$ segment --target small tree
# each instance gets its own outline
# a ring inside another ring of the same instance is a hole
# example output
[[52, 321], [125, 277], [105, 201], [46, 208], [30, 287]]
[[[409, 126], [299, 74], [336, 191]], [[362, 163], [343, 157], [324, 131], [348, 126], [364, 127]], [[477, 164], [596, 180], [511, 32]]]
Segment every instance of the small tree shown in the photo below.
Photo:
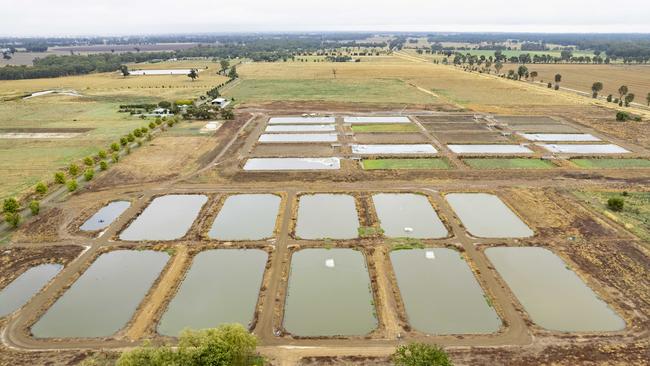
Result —
[[107, 152], [104, 150], [100, 150], [98, 153], [98, 157], [101, 159], [106, 159], [107, 157]]
[[631, 93], [630, 93], [626, 95], [624, 99], [625, 103], [625, 106], [629, 106], [633, 101], [635, 98], [635, 94]]
[[503, 67], [503, 65], [501, 61], [496, 61], [494, 66], [497, 73], [498, 75]]
[[126, 146], [128, 142], [128, 141], [127, 137], [121, 137], [120, 140], [120, 145], [122, 146]]
[[55, 183], [60, 184], [65, 184], [66, 180], [65, 175], [63, 172], [56, 172], [54, 175], [54, 179]]
[[18, 202], [15, 198], [11, 197], [4, 200], [3, 205], [3, 212], [6, 213], [14, 213], [18, 211], [19, 210], [19, 206]]
[[620, 88], [619, 86], [618, 92], [620, 97], [618, 98], [621, 100], [623, 100], [623, 98], [628, 92], [628, 87], [624, 85], [623, 84]]
[[73, 163], [69, 166], [68, 171], [69, 175], [73, 177], [77, 176], [79, 173], [79, 166]]
[[613, 211], [618, 212], [623, 210], [624, 206], [624, 199], [619, 197], [613, 197], [608, 199], [607, 204], [608, 208]]
[[78, 188], [78, 184], [76, 180], [74, 179], [67, 181], [67, 188], [69, 192], [73, 192], [74, 191]]
[[32, 200], [29, 205], [30, 210], [32, 214], [33, 215], [35, 216], [39, 214], [40, 210], [40, 204], [38, 200]]
[[628, 121], [630, 119], [630, 115], [626, 112], [622, 111], [618, 111], [616, 114], [616, 120], [622, 122]]
[[536, 77], [538, 77], [538, 72], [534, 71], [533, 71], [531, 72], [530, 73], [530, 77], [532, 82], [534, 82]]
[[113, 153], [112, 156], [111, 160], [113, 163], [117, 163], [119, 160], [119, 154], [115, 153]]
[[21, 216], [19, 212], [14, 212], [12, 213], [5, 213], [5, 222], [10, 226], [13, 228], [17, 228], [21, 220]]
[[518, 67], [517, 74], [519, 78], [520, 79], [525, 76], [528, 72], [528, 68], [526, 66], [522, 65], [521, 65]]
[[120, 150], [120, 145], [118, 143], [114, 142], [115, 143], [112, 143], [110, 147], [112, 151], [116, 152]]
[[393, 355], [392, 360], [396, 366], [451, 366], [453, 365], [447, 354], [441, 347], [434, 345], [430, 345], [422, 343], [412, 343], [408, 345], [399, 346]]
[[601, 82], [594, 82], [591, 88], [592, 92], [592, 96], [593, 98], [597, 98], [598, 97], [598, 93], [603, 89], [603, 83]]
[[160, 101], [158, 104], [159, 107], [162, 108], [168, 109], [171, 108], [172, 105], [171, 102], [165, 101]]
[[234, 114], [232, 110], [233, 109], [223, 109], [221, 112], [221, 117], [226, 120], [230, 120], [234, 119]]
[[230, 67], [229, 61], [224, 59], [220, 61], [221, 71], [223, 72]]
[[90, 168], [84, 172], [84, 179], [87, 181], [89, 181], [93, 179], [94, 175], [94, 169]]
[[130, 75], [130, 73], [128, 68], [129, 67], [125, 65], [121, 65], [120, 68], [120, 72], [122, 73], [123, 77], [126, 77]]
[[199, 77], [198, 73], [196, 69], [191, 69], [187, 76], [193, 81]]
[[94, 159], [91, 157], [88, 157], [84, 158], [84, 164], [87, 166], [93, 166], [94, 164]]
[[646, 97], [646, 101], [648, 106], [650, 106], [650, 92], [649, 92]]
[[108, 163], [107, 162], [102, 160], [99, 165], [100, 166], [100, 170], [104, 171], [107, 170], [108, 166]]
[[607, 102], [612, 102], [613, 96], [614, 95], [610, 94], [607, 96]]
[[562, 79], [562, 75], [558, 73], [559, 74], [556, 74], [554, 78], [555, 84], [555, 90], [558, 90]]
[[228, 74], [228, 77], [231, 79], [236, 79], [238, 76], [238, 72], [237, 74], [236, 68], [234, 65], [230, 70]]
[[47, 185], [43, 182], [39, 182], [36, 186], [35, 189], [36, 193], [42, 196], [46, 194], [48, 190], [48, 189]]

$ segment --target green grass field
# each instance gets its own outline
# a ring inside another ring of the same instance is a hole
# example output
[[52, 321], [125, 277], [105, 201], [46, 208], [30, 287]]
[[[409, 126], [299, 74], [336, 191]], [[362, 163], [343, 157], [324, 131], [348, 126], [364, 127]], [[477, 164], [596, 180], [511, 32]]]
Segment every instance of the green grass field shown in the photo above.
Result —
[[367, 159], [362, 161], [362, 165], [365, 170], [380, 170], [403, 169], [449, 169], [450, 167], [446, 160], [439, 158], [413, 158], [411, 159]]
[[596, 169], [601, 168], [650, 168], [650, 159], [626, 159], [604, 158], [594, 158], [592, 159], [571, 159], [571, 162], [578, 166], [582, 168]]
[[437, 101], [435, 97], [421, 92], [398, 79], [370, 79], [322, 79], [318, 80], [298, 79], [289, 80], [285, 79], [245, 79], [238, 85], [224, 92], [225, 97], [233, 97], [240, 101], [316, 101], [359, 102], [364, 103], [433, 103]]
[[356, 133], [373, 132], [389, 132], [394, 133], [405, 132], [420, 132], [419, 128], [415, 125], [410, 123], [398, 123], [394, 124], [377, 124], [355, 125], [351, 126], [352, 131]]
[[[586, 202], [595, 209], [625, 226], [630, 231], [642, 239], [647, 243], [650, 243], [650, 192], [629, 192], [625, 194], [621, 192], [583, 191], [573, 192], [578, 198]], [[607, 200], [613, 197], [619, 197], [623, 199], [625, 203], [622, 211], [618, 212], [611, 211], [607, 206]]]
[[544, 160], [523, 158], [468, 158], [463, 160], [466, 164], [475, 169], [546, 169], [556, 167], [553, 163]]

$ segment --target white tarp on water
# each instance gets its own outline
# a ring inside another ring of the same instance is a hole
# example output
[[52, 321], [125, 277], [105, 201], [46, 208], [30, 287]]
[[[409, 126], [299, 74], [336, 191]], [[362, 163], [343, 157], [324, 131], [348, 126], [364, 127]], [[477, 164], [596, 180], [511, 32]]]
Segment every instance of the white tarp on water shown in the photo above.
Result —
[[155, 69], [151, 70], [129, 70], [129, 75], [133, 76], [152, 75], [188, 75], [191, 70], [189, 69]]
[[437, 151], [434, 146], [427, 144], [378, 144], [376, 145], [351, 145], [353, 154], [367, 155], [388, 154], [437, 154]]
[[581, 154], [617, 154], [628, 153], [631, 152], [617, 145], [611, 144], [537, 144], [545, 149], [554, 153]]
[[266, 127], [265, 132], [277, 132], [330, 132], [335, 131], [335, 125], [331, 124], [322, 124], [320, 125], [271, 125]]
[[365, 123], [367, 124], [372, 123], [409, 123], [411, 122], [408, 117], [400, 116], [375, 117], [353, 117], [347, 116], [349, 117], [344, 117], [344, 123]]
[[551, 142], [560, 141], [590, 142], [602, 141], [598, 138], [590, 134], [572, 133], [518, 133], [523, 137], [529, 140], [534, 141], [547, 141]]
[[335, 170], [340, 169], [340, 159], [335, 157], [329, 158], [252, 158], [247, 161], [243, 169], [247, 171], [259, 171], [292, 170]]
[[269, 120], [268, 124], [272, 125], [277, 124], [326, 124], [335, 123], [335, 117], [274, 117]]
[[291, 143], [324, 142], [336, 142], [339, 136], [335, 133], [327, 133], [325, 134], [264, 134], [259, 137], [259, 142], [264, 143]]
[[447, 145], [448, 148], [453, 152], [457, 154], [529, 154], [533, 152], [526, 147], [521, 145], [508, 145], [486, 144], [483, 145], [479, 144], [469, 144], [465, 145]]

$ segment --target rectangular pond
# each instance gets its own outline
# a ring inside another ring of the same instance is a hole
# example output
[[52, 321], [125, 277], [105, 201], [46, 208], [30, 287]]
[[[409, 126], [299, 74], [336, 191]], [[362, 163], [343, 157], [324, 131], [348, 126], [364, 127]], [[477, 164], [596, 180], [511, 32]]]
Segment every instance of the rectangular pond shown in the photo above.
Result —
[[615, 144], [537, 144], [550, 152], [556, 153], [579, 154], [617, 154], [628, 153], [631, 152]]
[[535, 323], [544, 328], [557, 331], [574, 332], [617, 331], [625, 329], [625, 322], [580, 279], [567, 265], [562, 259], [547, 249], [534, 247], [497, 247], [487, 249], [485, 253], [496, 269]]
[[104, 337], [111, 336], [126, 325], [168, 261], [169, 255], [163, 252], [147, 250], [140, 251], [130, 250], [117, 250], [100, 256], [52, 306], [31, 329], [33, 335], [38, 338], [65, 338]]
[[527, 147], [520, 145], [509, 145], [487, 144], [473, 144], [457, 145], [447, 145], [447, 147], [453, 152], [457, 154], [531, 154], [534, 152]]
[[207, 201], [207, 197], [203, 195], [177, 194], [179, 195], [166, 195], [155, 198], [143, 212], [118, 236], [122, 240], [134, 241], [145, 240], [174, 240], [183, 237], [187, 232], [198, 215], [202, 207]]
[[129, 70], [129, 75], [132, 76], [159, 75], [188, 75], [191, 70], [189, 69], [153, 69], [149, 70]]
[[358, 236], [359, 221], [354, 197], [342, 194], [314, 194], [300, 196], [295, 233], [298, 238], [307, 239], [352, 239]]
[[81, 231], [95, 231], [103, 229], [107, 227], [131, 206], [130, 201], [113, 201], [99, 210], [95, 214], [82, 224], [80, 228]]
[[598, 138], [590, 134], [574, 133], [518, 133], [523, 137], [528, 140], [535, 141], [549, 141], [553, 142], [558, 141], [586, 142], [593, 142], [602, 141]]
[[258, 141], [262, 143], [294, 143], [325, 142], [329, 143], [338, 141], [338, 133], [324, 133], [302, 134], [293, 133], [293, 134], [279, 134], [263, 134], [260, 136]]
[[353, 124], [360, 123], [368, 124], [369, 123], [409, 123], [411, 122], [409, 118], [404, 116], [388, 116], [366, 117], [358, 117], [348, 116], [344, 118], [344, 122]]
[[372, 198], [381, 226], [384, 231], [385, 236], [390, 237], [433, 238], [442, 238], [448, 236], [448, 231], [433, 208], [426, 196], [418, 194], [400, 194], [375, 194]]
[[252, 158], [247, 160], [243, 168], [246, 171], [285, 171], [316, 170], [336, 170], [340, 169], [340, 159], [335, 157], [329, 158]]
[[13, 313], [24, 305], [59, 273], [63, 266], [59, 264], [42, 264], [31, 268], [24, 272], [3, 289], [0, 292], [0, 318]]
[[268, 254], [261, 250], [230, 249], [206, 250], [196, 255], [179, 289], [162, 318], [158, 326], [158, 333], [169, 336], [176, 336], [185, 328], [200, 329], [216, 327], [226, 323], [239, 323], [247, 327], [253, 318]]
[[336, 130], [335, 125], [331, 124], [326, 124], [322, 125], [271, 125], [266, 127], [265, 132], [269, 133], [296, 132], [332, 132]]
[[269, 119], [268, 124], [272, 125], [277, 124], [331, 124], [335, 123], [335, 117], [273, 117]]
[[281, 200], [279, 196], [272, 194], [239, 194], [230, 196], [226, 199], [221, 209], [216, 217], [208, 234], [210, 238], [222, 240], [259, 240], [269, 238], [273, 236]]
[[433, 155], [437, 153], [435, 147], [429, 144], [375, 144], [371, 145], [351, 145], [352, 151], [353, 154], [366, 155], [391, 155], [408, 154], [429, 155]]
[[490, 238], [506, 238], [529, 237], [535, 233], [506, 205], [496, 195], [481, 193], [452, 193], [446, 195], [446, 199], [452, 208], [458, 216], [469, 233], [477, 237]]
[[400, 250], [390, 252], [391, 263], [394, 269], [401, 295], [404, 302], [408, 319], [412, 327], [421, 332], [438, 335], [451, 334], [495, 333], [501, 327], [501, 321], [493, 308], [488, 304], [483, 291], [467, 263], [457, 251], [445, 248]]
[[302, 336], [364, 335], [369, 333], [377, 327], [377, 320], [374, 314], [373, 299], [368, 271], [362, 253], [351, 249], [304, 249], [293, 253], [284, 314], [284, 328], [292, 334]]

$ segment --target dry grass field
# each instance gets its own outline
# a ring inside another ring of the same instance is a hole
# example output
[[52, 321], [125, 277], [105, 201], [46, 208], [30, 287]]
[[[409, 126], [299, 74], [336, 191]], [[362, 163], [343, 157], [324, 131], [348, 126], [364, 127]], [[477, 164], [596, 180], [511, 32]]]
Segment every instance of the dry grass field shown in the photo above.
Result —
[[529, 71], [537, 71], [539, 74], [538, 80], [549, 81], [553, 80], [554, 75], [558, 73], [562, 75], [562, 86], [565, 87], [585, 92], [591, 92], [591, 87], [593, 83], [599, 81], [604, 84], [604, 89], [600, 94], [605, 96], [611, 94], [618, 98], [618, 88], [622, 85], [627, 85], [630, 93], [636, 94], [636, 102], [645, 104], [645, 97], [650, 91], [650, 65], [617, 65], [528, 65]]

